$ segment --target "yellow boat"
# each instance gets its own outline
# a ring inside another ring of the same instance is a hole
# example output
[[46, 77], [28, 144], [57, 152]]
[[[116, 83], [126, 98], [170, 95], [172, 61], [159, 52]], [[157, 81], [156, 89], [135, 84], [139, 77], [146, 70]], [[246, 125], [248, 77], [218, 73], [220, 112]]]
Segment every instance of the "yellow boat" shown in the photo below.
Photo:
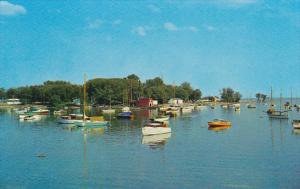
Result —
[[214, 120], [210, 122], [208, 122], [209, 127], [224, 127], [225, 126], [226, 127], [231, 126], [231, 122], [226, 120], [214, 119], [216, 120]]

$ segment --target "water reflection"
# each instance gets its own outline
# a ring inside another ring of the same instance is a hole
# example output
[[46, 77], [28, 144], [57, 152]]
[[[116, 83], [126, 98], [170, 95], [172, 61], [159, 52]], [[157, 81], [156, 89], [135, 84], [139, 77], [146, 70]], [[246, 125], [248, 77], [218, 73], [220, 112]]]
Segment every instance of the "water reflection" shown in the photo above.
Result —
[[297, 135], [300, 136], [300, 129], [293, 129], [292, 133], [293, 135]]
[[167, 142], [167, 140], [171, 137], [171, 133], [167, 133], [163, 134], [155, 135], [143, 136], [142, 140], [142, 144], [144, 144], [149, 145], [150, 148], [154, 149], [163, 147]]

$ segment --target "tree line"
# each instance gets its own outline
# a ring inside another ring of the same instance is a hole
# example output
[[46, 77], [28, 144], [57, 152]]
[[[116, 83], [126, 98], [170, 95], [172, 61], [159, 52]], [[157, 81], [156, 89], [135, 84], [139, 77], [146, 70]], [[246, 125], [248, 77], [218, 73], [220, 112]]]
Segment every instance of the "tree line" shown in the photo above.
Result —
[[[114, 105], [121, 104], [133, 104], [139, 97], [147, 97], [155, 99], [160, 103], [166, 103], [171, 98], [176, 97], [187, 101], [188, 100], [195, 101], [201, 98], [202, 92], [198, 89], [193, 89], [187, 81], [178, 86], [165, 84], [163, 80], [158, 77], [142, 82], [137, 75], [133, 74], [123, 78], [98, 78], [89, 80], [86, 84], [87, 92], [87, 102], [99, 105], [106, 105], [110, 104]], [[58, 106], [62, 104], [72, 103], [73, 99], [83, 99], [83, 85], [79, 85], [64, 81], [47, 81], [40, 85], [36, 85], [13, 88], [6, 90], [0, 87], [0, 98], [19, 98], [24, 103], [28, 103], [39, 102], [53, 106]]]

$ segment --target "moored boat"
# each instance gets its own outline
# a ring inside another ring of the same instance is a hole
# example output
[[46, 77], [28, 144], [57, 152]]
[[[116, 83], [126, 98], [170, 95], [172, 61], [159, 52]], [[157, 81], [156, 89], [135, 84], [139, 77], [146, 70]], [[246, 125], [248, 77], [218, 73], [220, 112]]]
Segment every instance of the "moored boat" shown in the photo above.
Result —
[[292, 124], [294, 129], [300, 129], [300, 120], [293, 120]]
[[151, 123], [147, 123], [142, 129], [142, 133], [144, 136], [149, 135], [154, 135], [167, 133], [171, 133], [171, 128], [167, 126], [167, 124], [163, 122], [149, 122]]
[[165, 122], [169, 120], [169, 116], [159, 116], [155, 118], [150, 119], [153, 121], [160, 122]]
[[67, 116], [62, 116], [58, 119], [58, 123], [63, 124], [74, 124], [75, 121], [83, 120], [83, 114], [71, 114]]
[[218, 127], [231, 126], [231, 122], [227, 120], [217, 119], [214, 120], [210, 122], [208, 122], [209, 127]]

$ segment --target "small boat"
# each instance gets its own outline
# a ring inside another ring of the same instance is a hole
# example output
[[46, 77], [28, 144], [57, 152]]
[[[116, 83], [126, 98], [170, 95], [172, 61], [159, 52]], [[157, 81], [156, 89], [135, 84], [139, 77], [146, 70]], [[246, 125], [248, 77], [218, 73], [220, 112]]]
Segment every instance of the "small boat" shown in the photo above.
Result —
[[209, 107], [212, 109], [215, 109], [215, 106], [213, 105]]
[[221, 108], [226, 109], [228, 109], [228, 105], [227, 104], [223, 104], [222, 106], [221, 104]]
[[128, 112], [122, 112], [117, 115], [118, 119], [119, 118], [131, 119], [135, 117], [134, 116], [132, 112], [130, 111]]
[[150, 119], [153, 121], [158, 122], [165, 122], [169, 120], [169, 116], [159, 116], [155, 118]]
[[115, 113], [115, 109], [103, 109], [102, 112], [104, 114], [114, 114]]
[[236, 111], [240, 111], [240, 107], [235, 107], [234, 110]]
[[61, 115], [67, 112], [64, 110], [55, 110], [53, 113], [53, 115]]
[[167, 133], [171, 133], [171, 128], [167, 126], [167, 124], [163, 122], [150, 122], [146, 124], [142, 129], [142, 134], [145, 136], [150, 135], [154, 135]]
[[203, 110], [207, 108], [207, 106], [202, 105], [198, 105], [194, 108], [197, 110]]
[[210, 122], [208, 122], [209, 127], [218, 127], [231, 126], [231, 122], [226, 120], [218, 119], [216, 119]]
[[210, 126], [209, 125], [208, 130], [219, 131], [225, 130], [231, 127], [232, 126], [224, 126], [212, 127]]
[[288, 119], [288, 111], [281, 111], [273, 110], [272, 112], [268, 113], [269, 118], [286, 119]]
[[293, 120], [292, 124], [294, 129], [300, 129], [300, 120]]
[[189, 107], [183, 107], [181, 110], [182, 113], [191, 113], [193, 109], [192, 109]]
[[58, 123], [63, 124], [74, 124], [75, 121], [83, 120], [83, 114], [71, 114], [67, 116], [62, 116], [58, 119]]
[[254, 104], [249, 104], [248, 103], [247, 108], [256, 108], [256, 105]]
[[41, 118], [41, 116], [39, 115], [28, 115], [23, 118], [23, 119], [27, 121], [40, 120]]

